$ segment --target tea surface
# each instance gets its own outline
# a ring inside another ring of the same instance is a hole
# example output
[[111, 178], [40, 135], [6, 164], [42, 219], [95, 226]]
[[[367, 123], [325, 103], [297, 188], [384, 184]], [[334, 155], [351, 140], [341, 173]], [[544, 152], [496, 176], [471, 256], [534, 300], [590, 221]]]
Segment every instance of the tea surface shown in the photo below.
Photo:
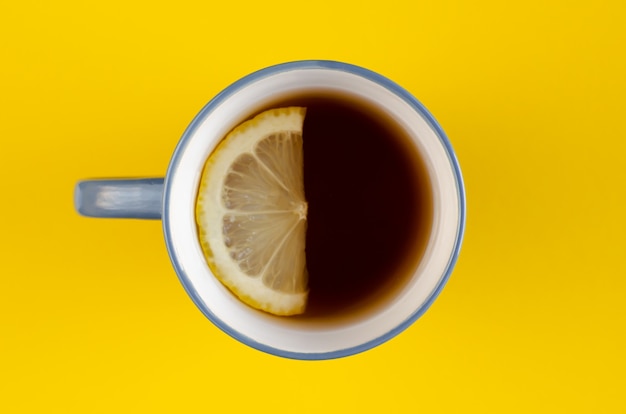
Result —
[[326, 95], [294, 97], [276, 104], [305, 106], [307, 110], [303, 128], [305, 193], [308, 204], [308, 224], [306, 238], [306, 255], [310, 290], [306, 316], [340, 315], [368, 308], [391, 297], [413, 273], [425, 249], [432, 225], [432, 194], [426, 168], [410, 139], [389, 117], [371, 106], [342, 97]]

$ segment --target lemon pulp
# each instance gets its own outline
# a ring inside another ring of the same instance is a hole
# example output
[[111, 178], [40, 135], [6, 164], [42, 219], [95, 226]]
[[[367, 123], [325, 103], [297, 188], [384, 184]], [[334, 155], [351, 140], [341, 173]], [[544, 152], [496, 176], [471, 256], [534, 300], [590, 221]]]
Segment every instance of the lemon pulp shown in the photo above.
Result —
[[207, 160], [201, 177], [196, 205], [196, 219], [199, 238], [207, 263], [213, 274], [243, 302], [255, 308], [277, 315], [292, 315], [304, 312], [308, 295], [305, 247], [307, 205], [304, 194], [302, 140], [302, 129], [306, 108], [289, 107], [268, 110], [234, 128], [220, 143]]

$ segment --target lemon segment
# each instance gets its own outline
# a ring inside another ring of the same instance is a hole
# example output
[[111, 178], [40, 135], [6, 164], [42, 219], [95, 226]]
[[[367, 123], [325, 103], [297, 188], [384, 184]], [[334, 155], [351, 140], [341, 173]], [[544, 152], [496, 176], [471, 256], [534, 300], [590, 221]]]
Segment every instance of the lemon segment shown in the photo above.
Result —
[[207, 160], [201, 177], [196, 205], [196, 219], [200, 243], [208, 265], [218, 279], [245, 303], [255, 308], [277, 315], [292, 315], [304, 312], [308, 293], [305, 248], [307, 205], [304, 194], [302, 140], [302, 127], [306, 110], [298, 106], [268, 110], [234, 128], [220, 143]]

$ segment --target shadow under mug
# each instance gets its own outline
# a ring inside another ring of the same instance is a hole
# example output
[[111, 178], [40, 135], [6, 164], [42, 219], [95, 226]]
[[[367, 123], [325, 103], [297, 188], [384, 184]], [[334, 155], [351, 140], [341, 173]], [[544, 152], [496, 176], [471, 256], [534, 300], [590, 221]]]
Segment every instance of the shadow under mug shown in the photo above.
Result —
[[[416, 321], [432, 304], [446, 283], [457, 260], [465, 226], [465, 195], [461, 172], [454, 152], [442, 129], [421, 103], [405, 90], [385, 77], [358, 66], [332, 61], [299, 61], [269, 67], [248, 75], [225, 89], [205, 106], [186, 129], [173, 154], [165, 178], [88, 180], [79, 182], [75, 189], [75, 204], [78, 212], [86, 216], [108, 218], [149, 218], [162, 220], [166, 245], [174, 268], [183, 286], [196, 305], [214, 324], [239, 341], [259, 350], [283, 357], [301, 359], [327, 359], [347, 356], [370, 349], [392, 338]], [[194, 210], [198, 185], [205, 160], [226, 133], [278, 97], [314, 90], [323, 90], [347, 95], [367, 102], [386, 112], [402, 126], [425, 161], [430, 178], [433, 197], [433, 215], [431, 235], [421, 261], [415, 271], [394, 297], [374, 313], [344, 322], [310, 323], [305, 320], [274, 316], [250, 308], [237, 299], [210, 273], [198, 241]]]

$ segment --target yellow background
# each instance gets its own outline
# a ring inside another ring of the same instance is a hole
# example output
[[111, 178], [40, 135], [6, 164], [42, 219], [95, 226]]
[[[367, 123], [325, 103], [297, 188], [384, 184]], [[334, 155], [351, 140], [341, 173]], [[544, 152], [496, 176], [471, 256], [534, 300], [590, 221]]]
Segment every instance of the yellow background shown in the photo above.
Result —
[[[367, 0], [269, 1], [95, 1], [4, 1], [0, 7], [0, 160], [2, 237], [0, 243], [0, 413], [229, 412], [466, 412], [489, 413], [518, 412], [626, 413], [626, 248], [626, 115], [626, 12], [622, 1], [371, 1]], [[85, 219], [74, 214], [72, 196], [75, 182], [84, 177], [162, 176], [181, 133], [200, 108], [222, 89], [249, 72], [283, 61], [314, 58], [341, 60], [371, 68], [403, 85], [425, 104], [443, 126], [457, 152], [467, 185], [468, 217], [466, 237], [458, 265], [442, 295], [424, 317], [397, 338], [367, 353], [333, 361], [305, 362], [277, 358], [245, 347], [215, 328], [188, 299], [169, 263], [159, 222]]]

